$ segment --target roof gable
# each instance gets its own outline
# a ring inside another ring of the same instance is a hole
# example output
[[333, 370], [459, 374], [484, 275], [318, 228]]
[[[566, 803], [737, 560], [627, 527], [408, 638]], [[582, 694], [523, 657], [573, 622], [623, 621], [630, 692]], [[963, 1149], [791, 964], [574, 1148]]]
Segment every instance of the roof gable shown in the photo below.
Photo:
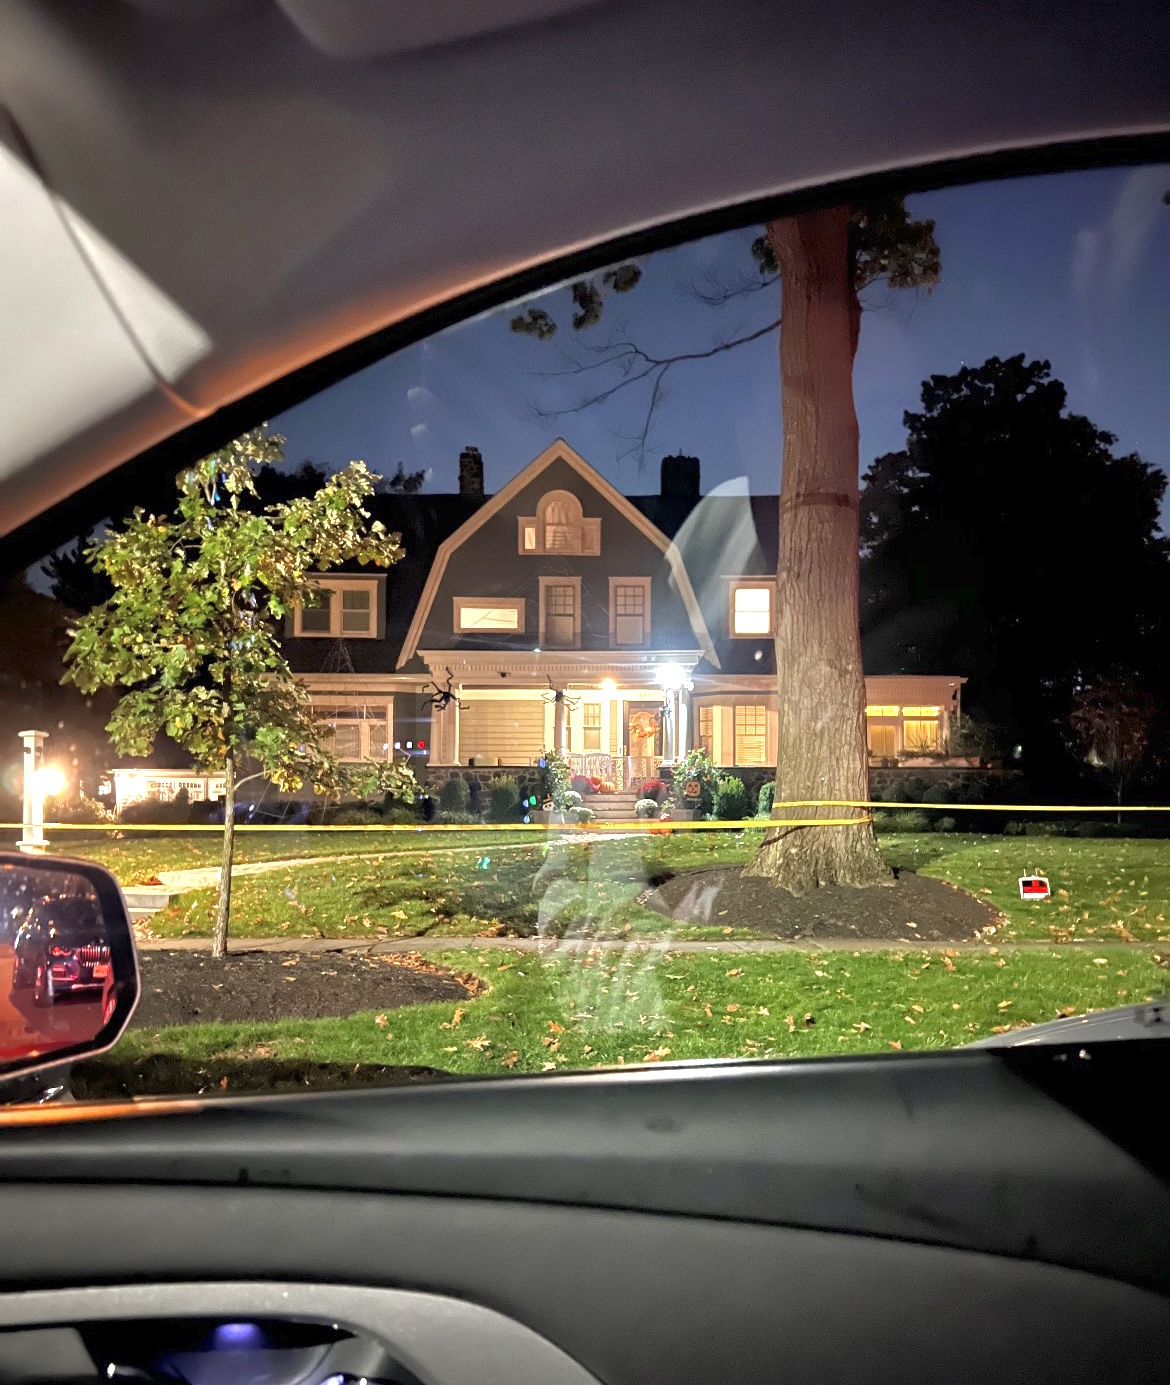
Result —
[[439, 545], [396, 665], [402, 668], [415, 654], [451, 556], [490, 520], [505, 511], [555, 463], [566, 465], [592, 487], [604, 502], [653, 544], [664, 556], [700, 648], [715, 667], [719, 666], [718, 658], [679, 549], [665, 534], [562, 439], [557, 439], [452, 534]]

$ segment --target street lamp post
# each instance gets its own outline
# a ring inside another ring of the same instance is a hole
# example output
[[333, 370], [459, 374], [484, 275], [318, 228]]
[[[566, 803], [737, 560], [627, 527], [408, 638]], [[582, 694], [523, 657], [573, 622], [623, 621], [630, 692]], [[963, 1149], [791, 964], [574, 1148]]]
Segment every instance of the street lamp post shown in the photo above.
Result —
[[40, 854], [46, 851], [48, 844], [43, 832], [44, 818], [44, 790], [41, 772], [43, 761], [43, 747], [48, 733], [37, 730], [26, 730], [19, 733], [23, 743], [23, 833], [17, 844], [19, 850], [32, 854]]

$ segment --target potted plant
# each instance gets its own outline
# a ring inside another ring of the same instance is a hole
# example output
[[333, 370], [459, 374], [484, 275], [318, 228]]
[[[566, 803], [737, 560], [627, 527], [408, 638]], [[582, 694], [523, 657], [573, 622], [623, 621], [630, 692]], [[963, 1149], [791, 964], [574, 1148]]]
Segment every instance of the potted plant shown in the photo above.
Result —
[[696, 748], [689, 751], [675, 764], [671, 788], [672, 815], [677, 821], [706, 816], [712, 811], [715, 793], [719, 780], [718, 771], [704, 750]]

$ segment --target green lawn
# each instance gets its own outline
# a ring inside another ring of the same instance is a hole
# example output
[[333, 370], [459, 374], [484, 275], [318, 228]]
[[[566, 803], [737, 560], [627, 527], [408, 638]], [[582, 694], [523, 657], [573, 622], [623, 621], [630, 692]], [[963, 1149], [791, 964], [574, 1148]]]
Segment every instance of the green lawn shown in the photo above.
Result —
[[[220, 831], [163, 830], [151, 831], [126, 827], [113, 831], [47, 829], [53, 851], [101, 863], [113, 871], [124, 886], [151, 880], [159, 871], [219, 866], [222, 840]], [[237, 865], [271, 860], [340, 855], [373, 855], [431, 849], [438, 843], [445, 849], [473, 847], [527, 839], [527, 834], [517, 831], [455, 832], [421, 828], [417, 830], [331, 830], [279, 831], [247, 829], [237, 833], [235, 858]]]
[[[1170, 940], [1170, 840], [981, 836], [941, 834], [901, 834], [883, 838], [883, 847], [891, 863], [944, 879], [984, 898], [1003, 911], [1009, 921], [1001, 935], [1004, 940], [1040, 939], [1058, 942], [1108, 940], [1163, 942]], [[1017, 878], [1034, 873], [1048, 876], [1054, 896], [1045, 902], [1020, 901]]]
[[[427, 849], [287, 869], [236, 880], [233, 886], [233, 931], [235, 937], [405, 937], [431, 935], [463, 937], [490, 934], [531, 935], [538, 931], [560, 934], [585, 924], [596, 936], [659, 935], [665, 931], [662, 917], [639, 906], [635, 898], [663, 870], [748, 859], [756, 833], [735, 831], [637, 837], [512, 844], [507, 838], [480, 839], [475, 850], [453, 853], [428, 845]], [[160, 937], [210, 935], [214, 890], [191, 892], [151, 920], [151, 928]], [[754, 936], [747, 930], [722, 927], [671, 929], [673, 936], [701, 937]]]
[[[458, 838], [459, 851], [412, 834], [392, 855], [370, 851], [365, 859], [291, 868], [238, 880], [234, 886], [233, 927], [235, 937], [389, 937], [560, 934], [582, 929], [597, 937], [741, 938], [760, 935], [727, 921], [709, 927], [667, 927], [661, 917], [639, 905], [636, 898], [662, 872], [697, 865], [746, 861], [759, 834], [749, 830], [547, 842], [473, 836]], [[1170, 942], [1170, 841], [899, 834], [882, 839], [890, 863], [942, 878], [983, 897], [1006, 914], [1001, 940]], [[158, 936], [205, 936], [211, 932], [213, 890], [190, 893], [151, 921]], [[1036, 871], [1049, 875], [1055, 892], [1051, 901], [1023, 903], [1018, 896], [1018, 876]]]
[[699, 955], [648, 953], [633, 946], [621, 952], [575, 957], [461, 950], [434, 958], [452, 969], [477, 973], [490, 985], [486, 994], [457, 1006], [433, 1004], [319, 1021], [290, 1020], [263, 1024], [218, 1024], [128, 1033], [110, 1056], [133, 1086], [134, 1073], [162, 1055], [191, 1060], [201, 1068], [202, 1085], [231, 1085], [242, 1064], [293, 1059], [339, 1065], [426, 1065], [468, 1075], [654, 1061], [727, 1057], [798, 1057], [947, 1047], [1068, 1013], [1151, 999], [1165, 990], [1166, 972], [1140, 950], [1105, 946], [954, 955], [915, 951]]

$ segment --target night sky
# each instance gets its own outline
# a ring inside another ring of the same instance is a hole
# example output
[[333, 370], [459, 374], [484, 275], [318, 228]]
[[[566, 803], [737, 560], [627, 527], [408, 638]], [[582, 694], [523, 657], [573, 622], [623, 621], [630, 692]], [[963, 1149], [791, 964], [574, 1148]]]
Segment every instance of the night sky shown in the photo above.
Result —
[[[626, 453], [645, 416], [648, 386], [632, 385], [604, 404], [552, 419], [541, 413], [577, 404], [588, 389], [617, 382], [612, 370], [555, 379], [550, 373], [591, 359], [612, 340], [625, 338], [656, 354], [700, 350], [763, 325], [778, 315], [776, 287], [712, 308], [696, 300], [690, 288], [753, 271], [750, 230], [713, 237], [643, 261], [644, 279], [631, 294], [610, 298], [601, 324], [578, 334], [566, 328], [545, 344], [509, 331], [511, 308], [459, 326], [395, 355], [272, 421], [287, 437], [290, 462], [309, 458], [332, 467], [360, 457], [378, 471], [429, 469], [427, 490], [455, 490], [458, 453], [468, 443], [481, 447], [488, 491], [495, 491], [559, 434], [626, 493], [657, 490], [657, 459], [676, 450], [702, 458], [704, 491], [728, 481], [762, 494], [778, 489], [780, 443], [776, 334], [708, 361], [674, 367], [642, 461]], [[912, 215], [935, 218], [942, 259], [942, 281], [932, 293], [868, 288], [855, 376], [862, 465], [904, 443], [903, 410], [917, 408], [923, 378], [1021, 352], [1048, 360], [1069, 390], [1070, 407], [1118, 435], [1119, 445], [1170, 471], [1170, 210], [1160, 199], [1170, 185], [1170, 167], [1148, 167], [1019, 179], [931, 193], [908, 199]], [[564, 290], [533, 300], [567, 324], [568, 296]]]

